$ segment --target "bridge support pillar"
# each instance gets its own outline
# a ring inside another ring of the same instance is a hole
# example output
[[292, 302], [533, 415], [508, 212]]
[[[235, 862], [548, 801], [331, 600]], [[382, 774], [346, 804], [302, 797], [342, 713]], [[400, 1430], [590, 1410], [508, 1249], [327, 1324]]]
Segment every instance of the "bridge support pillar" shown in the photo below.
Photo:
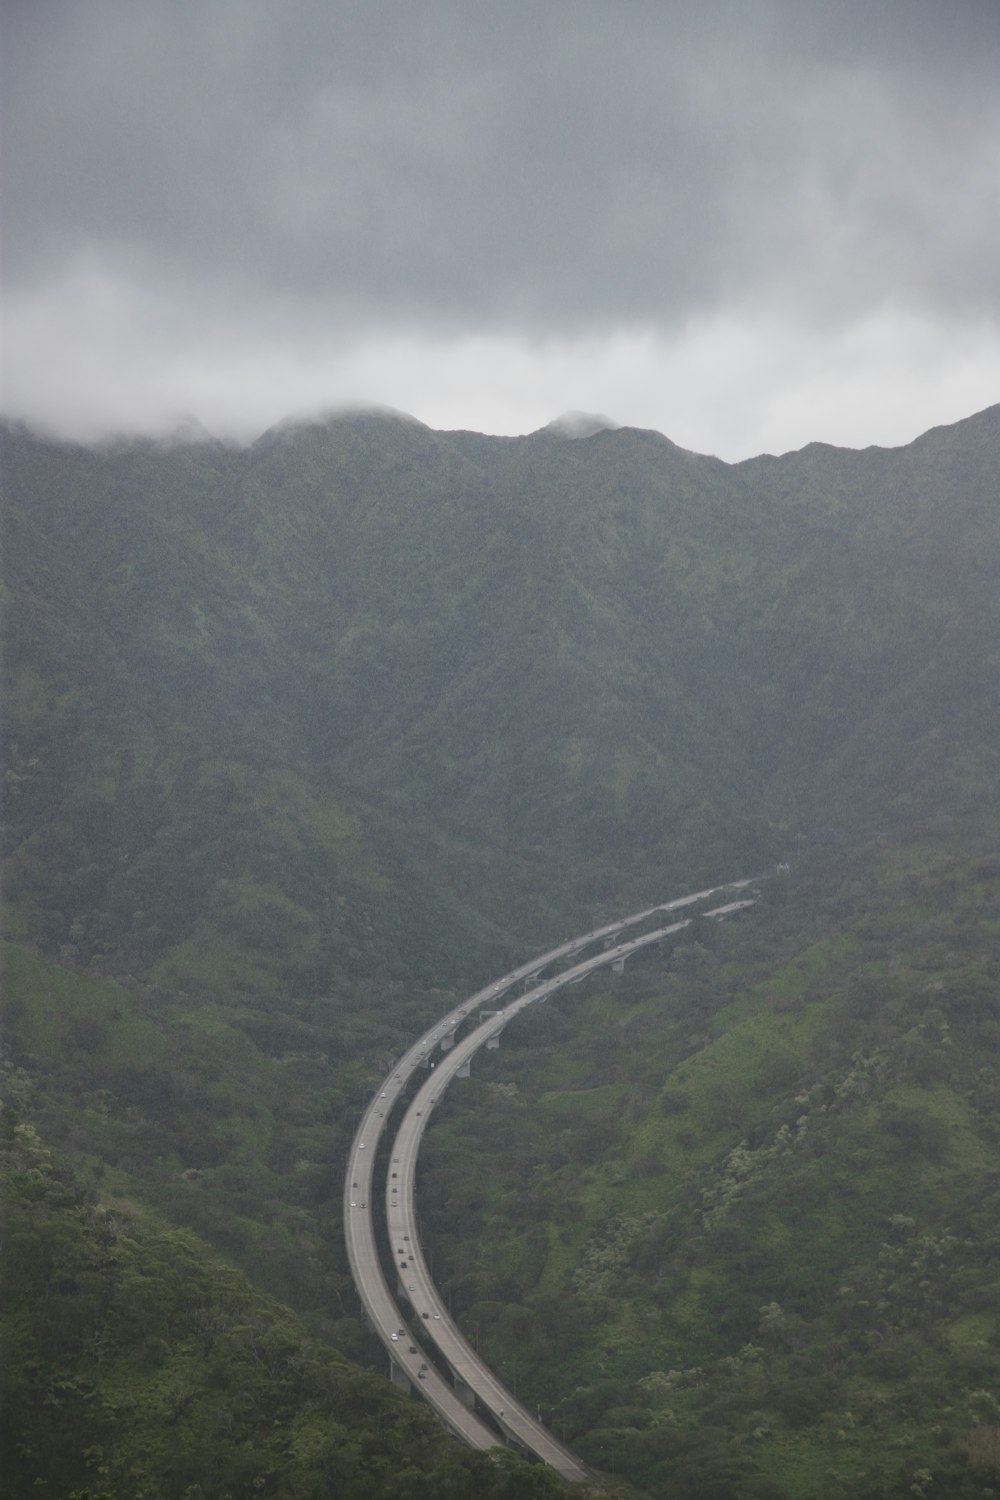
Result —
[[469, 1077], [471, 1072], [471, 1059], [469, 1059], [457, 1070], [456, 1077], [462, 1078], [465, 1077]]
[[486, 1050], [497, 1050], [500, 1046], [500, 1038], [502, 1033], [497, 1033], [497, 1034], [488, 1038], [485, 1045]]
[[625, 962], [625, 958], [621, 957], [613, 961], [611, 968], [612, 972], [615, 973], [620, 974], [624, 972]]
[[390, 1377], [391, 1383], [399, 1387], [408, 1391], [412, 1389], [412, 1383], [409, 1377], [403, 1369], [399, 1366], [395, 1360], [390, 1360]]
[[455, 1043], [455, 1032], [449, 1031], [448, 1035], [441, 1038], [441, 1052], [450, 1052]]
[[455, 1392], [464, 1405], [470, 1409], [474, 1409], [475, 1399], [474, 1389], [458, 1376], [454, 1375], [454, 1386]]

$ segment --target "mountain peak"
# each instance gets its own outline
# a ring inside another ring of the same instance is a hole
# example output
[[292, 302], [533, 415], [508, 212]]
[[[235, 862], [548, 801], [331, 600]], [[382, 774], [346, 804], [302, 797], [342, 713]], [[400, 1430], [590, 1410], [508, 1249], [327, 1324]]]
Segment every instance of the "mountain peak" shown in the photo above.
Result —
[[392, 407], [375, 403], [348, 403], [310, 412], [293, 413], [274, 424], [261, 435], [253, 446], [268, 446], [278, 440], [305, 430], [368, 422], [391, 423], [427, 430], [426, 425], [412, 415]]
[[605, 415], [576, 411], [567, 411], [545, 426], [541, 431], [570, 440], [585, 438], [605, 430], [616, 430], [622, 425]]

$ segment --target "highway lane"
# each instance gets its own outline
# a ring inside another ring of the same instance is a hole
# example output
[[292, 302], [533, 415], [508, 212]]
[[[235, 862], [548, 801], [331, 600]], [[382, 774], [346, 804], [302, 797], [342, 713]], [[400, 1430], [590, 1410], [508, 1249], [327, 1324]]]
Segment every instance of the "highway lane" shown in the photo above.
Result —
[[[346, 1245], [352, 1274], [370, 1324], [385, 1346], [395, 1370], [402, 1372], [436, 1409], [447, 1427], [472, 1446], [483, 1448], [497, 1444], [496, 1434], [468, 1407], [423, 1355], [394, 1299], [378, 1259], [372, 1191], [375, 1158], [392, 1106], [406, 1089], [415, 1070], [429, 1065], [431, 1053], [479, 1008], [497, 1004], [511, 986], [536, 977], [542, 969], [598, 941], [604, 941], [658, 912], [679, 910], [722, 891], [743, 889], [753, 882], [749, 879], [721, 885], [634, 913], [562, 943], [510, 971], [461, 1002], [412, 1044], [385, 1078], [364, 1113], [351, 1146], [345, 1180], [343, 1213]], [[621, 946], [621, 955], [610, 949], [521, 998], [529, 1004], [563, 984], [665, 935], [666, 930]], [[584, 1474], [577, 1461], [560, 1448], [554, 1468]], [[506, 1403], [499, 1398], [498, 1419], [507, 1431]], [[522, 1004], [506, 1007], [499, 1029]], [[421, 1320], [425, 1330], [436, 1319]], [[450, 1078], [461, 1065], [461, 1061], [447, 1073]], [[446, 1056], [453, 1061], [455, 1050]]]
[[745, 889], [754, 883], [754, 876], [708, 888], [702, 891], [656, 905], [599, 927], [584, 935], [569, 940], [512, 972], [515, 977], [532, 977], [550, 963], [560, 958], [569, 957], [594, 942], [615, 936], [625, 929], [661, 912], [668, 913], [679, 910], [704, 900], [722, 891]]
[[[345, 1238], [353, 1277], [370, 1323], [388, 1349], [395, 1368], [406, 1375], [438, 1413], [447, 1428], [474, 1448], [485, 1449], [498, 1445], [502, 1439], [460, 1400], [452, 1385], [426, 1359], [420, 1345], [406, 1325], [383, 1274], [376, 1241], [373, 1189], [375, 1146], [385, 1120], [390, 1080], [365, 1112], [352, 1146], [350, 1170], [345, 1180], [344, 1209]], [[399, 1089], [415, 1064], [408, 1053], [391, 1081]]]

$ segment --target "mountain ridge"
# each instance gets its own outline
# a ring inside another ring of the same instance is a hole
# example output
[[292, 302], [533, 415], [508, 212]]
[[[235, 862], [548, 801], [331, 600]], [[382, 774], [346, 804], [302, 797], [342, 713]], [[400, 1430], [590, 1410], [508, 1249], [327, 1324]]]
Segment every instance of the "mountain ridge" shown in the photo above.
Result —
[[410, 412], [383, 404], [362, 402], [291, 413], [242, 443], [222, 439], [205, 427], [199, 418], [190, 414], [178, 417], [172, 427], [147, 433], [143, 431], [114, 433], [90, 439], [64, 436], [24, 419], [0, 414], [0, 433], [26, 435], [46, 443], [82, 449], [99, 449], [148, 442], [161, 446], [197, 444], [207, 439], [231, 451], [246, 452], [273, 435], [373, 418], [413, 426], [448, 437], [467, 437], [499, 443], [515, 443], [541, 434], [558, 435], [562, 427], [583, 424], [585, 438], [612, 431], [652, 434], [696, 457], [710, 457], [732, 469], [761, 460], [779, 460], [807, 452], [828, 451], [841, 454], [895, 453], [945, 432], [971, 431], [985, 419], [991, 424], [1000, 403], [994, 403], [954, 422], [936, 424], [913, 438], [897, 444], [869, 444], [859, 447], [812, 439], [799, 448], [784, 450], [777, 454], [767, 451], [735, 460], [725, 460], [699, 450], [684, 448], [660, 429], [623, 423], [599, 414], [569, 410], [525, 434], [482, 433], [471, 429], [434, 428]]

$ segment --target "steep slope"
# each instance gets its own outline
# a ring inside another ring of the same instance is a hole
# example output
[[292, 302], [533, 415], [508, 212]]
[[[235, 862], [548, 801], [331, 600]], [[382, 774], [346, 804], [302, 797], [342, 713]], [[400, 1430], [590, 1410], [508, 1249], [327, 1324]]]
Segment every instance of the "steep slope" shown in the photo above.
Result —
[[470, 955], [497, 953], [498, 934], [455, 897], [412, 874], [411, 840], [301, 745], [310, 699], [308, 667], [296, 658], [293, 629], [282, 627], [282, 601], [255, 576], [240, 455], [202, 444], [171, 448], [141, 442], [97, 451], [48, 444], [14, 431], [5, 449], [6, 763], [5, 889], [8, 931], [114, 973], [154, 973], [166, 982], [224, 992], [328, 989], [354, 977], [420, 975], [420, 951], [428, 955], [424, 983], [456, 976]]
[[[657, 878], [693, 860], [762, 856], [775, 848], [769, 818], [858, 827], [916, 816], [924, 804], [969, 809], [997, 770], [992, 717], [997, 607], [996, 447], [997, 409], [900, 450], [845, 453], [819, 448], [733, 467], [683, 452], [657, 434], [621, 430], [570, 441], [549, 430], [516, 441], [443, 434], [382, 418], [320, 426], [269, 449], [262, 478], [271, 501], [309, 485], [309, 551], [329, 558], [330, 614], [310, 617], [318, 661], [313, 698], [323, 749], [385, 799], [478, 839], [529, 848], [544, 880], [546, 840], [600, 867], [603, 848], [625, 849]], [[367, 469], [359, 479], [358, 446], [363, 432]], [[899, 797], [901, 780], [923, 791]]]
[[[723, 465], [685, 455], [655, 434], [600, 434], [588, 441], [567, 442], [546, 432], [470, 460], [468, 442], [414, 426], [372, 418], [381, 429], [365, 450], [364, 489], [359, 491], [355, 425], [331, 424], [269, 444], [255, 474], [268, 556], [283, 555], [290, 581], [318, 577], [304, 592], [323, 600], [309, 615], [313, 744], [391, 804], [518, 860], [530, 853], [537, 886], [547, 883], [568, 851], [599, 866], [604, 895], [612, 893], [622, 849], [639, 843], [639, 865], [669, 869], [693, 849], [683, 814], [701, 808], [698, 864], [712, 843], [730, 848], [753, 785], [732, 740], [731, 684], [700, 641], [698, 610], [691, 611], [690, 551], [721, 569], [740, 567], [723, 515], [727, 480]], [[290, 509], [308, 521], [292, 555], [275, 546], [273, 530]], [[706, 701], [705, 675], [721, 682], [719, 695]], [[679, 526], [684, 545], [670, 553], [670, 535]]]
[[294, 1317], [255, 1290], [242, 1276], [217, 1261], [193, 1235], [169, 1231], [88, 1197], [69, 1166], [3, 1108], [0, 1162], [5, 1204], [5, 1292], [0, 1306], [5, 1348], [2, 1450], [5, 1495], [255, 1493], [366, 1500], [428, 1496], [543, 1497], [566, 1493], [555, 1480], [508, 1454], [472, 1453], [444, 1435], [431, 1415], [385, 1382], [308, 1339]]
[[642, 893], [666, 879], [708, 877], [782, 853], [790, 827], [804, 833], [971, 812], [998, 772], [995, 735], [998, 546], [995, 485], [998, 408], [900, 450], [843, 453], [818, 447], [734, 467], [684, 452], [653, 432], [603, 431], [570, 441], [552, 429], [518, 440], [435, 433], [409, 420], [372, 413], [277, 430], [244, 455], [205, 444], [168, 448], [142, 443], [91, 451], [8, 437], [9, 669], [21, 745], [48, 731], [47, 765], [66, 776], [57, 745], [72, 739], [79, 692], [94, 745], [173, 735], [175, 760], [185, 725], [220, 758], [294, 766], [311, 789], [353, 809], [370, 805], [437, 876], [523, 930], [535, 899], [548, 916]]
[[[981, 817], [1000, 773], [995, 727], [998, 717], [998, 619], [1000, 408], [994, 407], [952, 427], [935, 429], [905, 448], [850, 453], [815, 445], [780, 459], [761, 458], [740, 466], [740, 473], [775, 512], [777, 546], [771, 619], [761, 619], [757, 637], [785, 694], [779, 708], [786, 742], [776, 764], [779, 778], [790, 781], [808, 818], [823, 818], [823, 807], [845, 810], [853, 825], [910, 824], [924, 812]], [[797, 660], [789, 660], [788, 621], [798, 622]]]

